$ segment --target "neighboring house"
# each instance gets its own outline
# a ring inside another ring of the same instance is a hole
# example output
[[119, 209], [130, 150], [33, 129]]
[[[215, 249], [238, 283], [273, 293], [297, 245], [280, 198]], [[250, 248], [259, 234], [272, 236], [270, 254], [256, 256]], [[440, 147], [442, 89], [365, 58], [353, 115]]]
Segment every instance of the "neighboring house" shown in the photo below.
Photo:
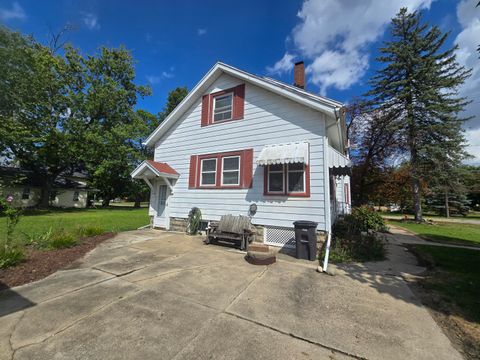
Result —
[[[155, 148], [154, 159], [143, 162], [132, 173], [132, 177], [145, 180], [151, 189], [149, 213], [152, 219], [152, 226], [174, 230], [185, 230], [187, 215], [192, 207], [199, 207], [204, 221], [218, 220], [223, 214], [250, 215], [252, 223], [263, 233], [265, 243], [280, 246], [293, 246], [293, 221], [308, 220], [318, 222], [318, 230], [328, 232], [339, 213], [349, 211], [350, 201], [349, 162], [346, 149], [345, 111], [342, 103], [305, 91], [304, 65], [301, 61], [294, 66], [295, 87], [275, 80], [256, 76], [222, 63], [217, 63], [192, 90], [187, 96], [146, 140], [145, 145]], [[249, 213], [251, 204], [256, 204], [256, 214]]]
[[[14, 198], [13, 206], [22, 207], [32, 207], [38, 205], [41, 195], [41, 189], [38, 182], [32, 172], [13, 167], [0, 166], [0, 176], [4, 185], [0, 189], [0, 193], [5, 197], [11, 194]], [[50, 195], [50, 205], [55, 207], [66, 208], [83, 208], [87, 207], [87, 202], [88, 192], [93, 190], [88, 188], [87, 184], [88, 176], [83, 173], [76, 172], [70, 175], [60, 176], [55, 182], [54, 187]]]

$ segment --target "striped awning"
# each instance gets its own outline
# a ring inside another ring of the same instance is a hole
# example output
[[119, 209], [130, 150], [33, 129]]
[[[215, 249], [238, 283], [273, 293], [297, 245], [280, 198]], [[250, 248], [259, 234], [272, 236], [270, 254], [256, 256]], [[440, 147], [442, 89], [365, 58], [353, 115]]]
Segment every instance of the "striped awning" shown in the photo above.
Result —
[[331, 175], [342, 176], [350, 175], [351, 173], [352, 162], [349, 158], [330, 146], [328, 146], [328, 162]]
[[308, 165], [309, 157], [309, 144], [306, 140], [301, 142], [295, 142], [280, 144], [265, 145], [261, 151], [256, 162], [259, 165], [288, 164], [289, 163], [303, 163]]

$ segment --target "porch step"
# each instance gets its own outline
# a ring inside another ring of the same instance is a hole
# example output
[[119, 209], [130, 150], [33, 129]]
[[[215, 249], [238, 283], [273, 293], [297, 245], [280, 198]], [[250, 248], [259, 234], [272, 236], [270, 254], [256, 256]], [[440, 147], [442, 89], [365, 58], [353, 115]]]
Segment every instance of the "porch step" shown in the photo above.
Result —
[[263, 243], [259, 243], [253, 242], [248, 245], [248, 249], [249, 251], [262, 252], [268, 252], [270, 251], [269, 246]]
[[256, 265], [270, 265], [276, 262], [276, 257], [275, 253], [272, 252], [254, 251], [249, 250], [245, 259], [251, 264]]

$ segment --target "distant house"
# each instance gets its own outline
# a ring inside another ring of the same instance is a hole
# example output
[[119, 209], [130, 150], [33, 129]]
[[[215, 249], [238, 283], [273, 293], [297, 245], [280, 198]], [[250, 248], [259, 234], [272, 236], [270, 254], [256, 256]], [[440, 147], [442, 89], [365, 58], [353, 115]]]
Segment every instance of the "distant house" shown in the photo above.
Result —
[[247, 215], [252, 204], [257, 205], [255, 214], [250, 213], [252, 222], [263, 235], [264, 242], [271, 245], [293, 246], [293, 221], [308, 220], [318, 222], [318, 231], [330, 231], [332, 223], [338, 215], [350, 211], [350, 187], [344, 104], [309, 92], [305, 90], [304, 65], [301, 61], [294, 66], [295, 86], [289, 85], [270, 78], [256, 76], [223, 63], [217, 63], [192, 90], [187, 96], [146, 140], [145, 145], [155, 148], [154, 159], [145, 161], [131, 173], [134, 178], [145, 180], [151, 189], [150, 212], [153, 227], [184, 231], [189, 211], [193, 206], [201, 209], [204, 220], [217, 220], [224, 214]]
[[[5, 185], [0, 188], [0, 193], [5, 197], [11, 194], [14, 198], [14, 206], [21, 207], [33, 207], [39, 204], [41, 193], [41, 189], [38, 182], [32, 172], [14, 167], [0, 166], [0, 177]], [[76, 172], [70, 175], [60, 176], [55, 182], [54, 187], [50, 195], [50, 206], [64, 208], [83, 208], [87, 207], [87, 202], [88, 192], [93, 190], [88, 188], [87, 184], [88, 176], [83, 173]]]

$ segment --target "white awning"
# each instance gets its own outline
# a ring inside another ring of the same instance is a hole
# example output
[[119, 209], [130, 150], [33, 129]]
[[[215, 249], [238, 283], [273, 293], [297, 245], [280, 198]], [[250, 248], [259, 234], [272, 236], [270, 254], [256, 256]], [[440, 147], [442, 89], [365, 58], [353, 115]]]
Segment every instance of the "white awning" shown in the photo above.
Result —
[[256, 162], [259, 165], [286, 164], [289, 163], [303, 163], [308, 165], [309, 157], [309, 143], [305, 141], [301, 142], [296, 142], [281, 144], [265, 145], [262, 150]]
[[350, 169], [352, 165], [351, 160], [346, 156], [342, 154], [331, 146], [328, 146], [328, 160], [329, 168], [332, 169], [332, 175], [350, 175]]

